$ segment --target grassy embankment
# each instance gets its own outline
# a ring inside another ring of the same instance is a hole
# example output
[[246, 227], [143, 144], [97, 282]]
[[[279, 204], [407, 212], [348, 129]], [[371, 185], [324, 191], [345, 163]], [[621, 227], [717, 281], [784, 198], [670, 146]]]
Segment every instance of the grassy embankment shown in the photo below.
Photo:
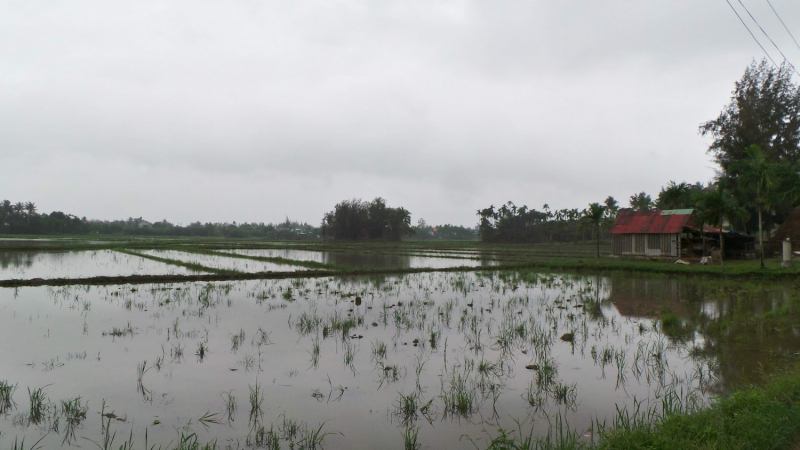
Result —
[[548, 439], [538, 440], [532, 436], [519, 437], [514, 433], [501, 432], [487, 448], [492, 450], [509, 449], [565, 450], [578, 449], [619, 450], [664, 450], [685, 449], [708, 450], [780, 449], [794, 450], [800, 441], [800, 365], [790, 371], [774, 376], [764, 385], [747, 387], [725, 398], [719, 399], [709, 408], [698, 411], [686, 411], [685, 405], [673, 405], [664, 416], [653, 419], [650, 411], [639, 411], [639, 415], [620, 411], [612, 430], [601, 433], [601, 439], [596, 443], [587, 442], [573, 431], [552, 436]]
[[233, 275], [242, 273], [235, 270], [214, 268], [195, 263], [172, 259], [168, 258], [164, 258], [152, 255], [142, 253], [124, 249], [114, 249], [118, 252], [156, 261], [171, 265], [183, 267], [196, 272], [203, 272], [223, 275], [228, 274]]

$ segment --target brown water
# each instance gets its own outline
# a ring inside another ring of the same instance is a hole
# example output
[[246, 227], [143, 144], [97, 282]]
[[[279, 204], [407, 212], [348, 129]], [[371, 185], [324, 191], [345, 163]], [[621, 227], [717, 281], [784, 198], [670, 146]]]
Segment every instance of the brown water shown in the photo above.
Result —
[[[768, 371], [791, 360], [800, 347], [797, 329], [766, 330], [753, 326], [713, 326], [742, 316], [774, 311], [790, 315], [796, 298], [789, 286], [625, 275], [607, 277], [505, 272], [432, 273], [374, 278], [338, 278], [132, 286], [0, 289], [0, 379], [17, 385], [15, 407], [0, 416], [0, 445], [8, 446], [16, 436], [32, 442], [45, 435], [45, 448], [61, 446], [68, 428], [57, 402], [80, 396], [88, 406], [87, 418], [75, 428], [74, 442], [83, 446], [102, 441], [101, 412], [113, 412], [118, 447], [132, 430], [138, 448], [143, 448], [146, 429], [149, 445], [175, 443], [180, 433], [196, 433], [202, 442], [217, 438], [221, 448], [250, 448], [259, 442], [259, 428], [290, 438], [286, 420], [330, 433], [324, 440], [325, 449], [402, 448], [405, 429], [418, 429], [420, 443], [435, 448], [469, 448], [486, 448], [487, 432], [495, 436], [499, 427], [516, 429], [515, 419], [539, 436], [550, 432], [556, 416], [581, 434], [589, 433], [595, 420], [611, 422], [618, 408], [632, 407], [635, 401], [654, 405], [670, 391], [700, 403], [740, 382], [758, 381], [760, 368]], [[44, 387], [46, 417], [38, 423], [31, 423], [28, 390]], [[663, 332], [658, 318], [668, 312], [678, 318], [680, 332]], [[248, 397], [256, 385], [263, 396], [262, 412], [252, 415]], [[414, 411], [403, 411], [402, 396], [418, 399]], [[228, 395], [235, 397], [239, 408], [229, 415], [224, 404]], [[204, 424], [200, 419], [206, 413], [215, 415]], [[571, 342], [560, 338], [571, 332]]]

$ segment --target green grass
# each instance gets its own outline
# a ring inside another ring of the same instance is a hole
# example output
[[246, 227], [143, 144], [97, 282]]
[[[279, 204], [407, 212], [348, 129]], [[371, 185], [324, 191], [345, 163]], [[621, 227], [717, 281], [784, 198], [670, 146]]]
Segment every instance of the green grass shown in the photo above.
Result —
[[669, 416], [664, 420], [651, 426], [623, 427], [611, 432], [605, 436], [598, 447], [603, 450], [624, 449], [720, 449], [788, 449], [800, 440], [800, 366], [789, 372], [775, 376], [761, 387], [748, 387], [718, 401], [709, 409], [692, 414], [677, 414]]
[[0, 414], [4, 414], [11, 411], [15, 407], [15, 403], [13, 400], [13, 395], [16, 389], [17, 385], [15, 384], [11, 384], [6, 380], [0, 380]]
[[774, 376], [761, 386], [747, 386], [727, 397], [719, 399], [707, 409], [696, 410], [691, 402], [670, 400], [667, 395], [657, 407], [647, 408], [636, 408], [632, 414], [625, 410], [620, 410], [613, 424], [600, 433], [600, 441], [592, 442], [581, 438], [582, 432], [571, 430], [562, 422], [551, 423], [550, 435], [537, 439], [530, 433], [526, 433], [519, 426], [519, 432], [500, 429], [485, 448], [495, 450], [504, 449], [525, 450], [529, 449], [548, 450], [582, 449], [605, 450], [659, 450], [690, 449], [697, 450], [794, 449], [800, 439], [800, 365], [791, 370]]

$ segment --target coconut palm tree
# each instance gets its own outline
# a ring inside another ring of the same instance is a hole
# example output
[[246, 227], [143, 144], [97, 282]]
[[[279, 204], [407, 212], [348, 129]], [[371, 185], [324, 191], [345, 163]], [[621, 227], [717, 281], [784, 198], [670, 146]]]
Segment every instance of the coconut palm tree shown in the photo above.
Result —
[[695, 216], [701, 223], [719, 227], [720, 251], [720, 262], [724, 267], [724, 236], [722, 230], [723, 222], [726, 217], [729, 221], [740, 220], [744, 220], [748, 214], [746, 209], [739, 205], [735, 198], [728, 192], [724, 188], [724, 183], [719, 183], [716, 190], [698, 194], [695, 196], [696, 204]]
[[757, 145], [751, 145], [745, 149], [747, 157], [730, 165], [730, 170], [738, 175], [737, 180], [739, 189], [752, 199], [757, 209], [758, 217], [760, 256], [760, 267], [764, 269], [764, 245], [762, 212], [770, 208], [776, 194], [778, 168], [776, 164], [768, 161], [762, 149]]
[[28, 225], [30, 225], [30, 221], [32, 216], [35, 215], [37, 209], [35, 204], [32, 202], [28, 202], [24, 205], [27, 215], [27, 221]]
[[607, 216], [607, 207], [596, 202], [590, 204], [587, 208], [583, 210], [581, 218], [582, 224], [585, 226], [591, 226], [595, 232], [595, 239], [598, 259], [600, 256], [600, 228], [603, 226]]
[[666, 188], [665, 188], [660, 192], [657, 200], [657, 204], [660, 209], [676, 209], [689, 208], [692, 200], [692, 187], [685, 182], [677, 183], [674, 181], [670, 181]]

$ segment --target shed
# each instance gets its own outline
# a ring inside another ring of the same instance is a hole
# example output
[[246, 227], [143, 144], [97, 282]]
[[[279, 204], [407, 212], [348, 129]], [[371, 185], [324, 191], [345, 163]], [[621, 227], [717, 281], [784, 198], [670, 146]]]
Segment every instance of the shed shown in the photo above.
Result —
[[645, 211], [623, 210], [619, 211], [610, 233], [612, 237], [612, 254], [622, 256], [679, 257], [681, 253], [681, 233], [691, 226], [694, 220], [693, 209], [680, 209], [678, 210], [653, 210]]

